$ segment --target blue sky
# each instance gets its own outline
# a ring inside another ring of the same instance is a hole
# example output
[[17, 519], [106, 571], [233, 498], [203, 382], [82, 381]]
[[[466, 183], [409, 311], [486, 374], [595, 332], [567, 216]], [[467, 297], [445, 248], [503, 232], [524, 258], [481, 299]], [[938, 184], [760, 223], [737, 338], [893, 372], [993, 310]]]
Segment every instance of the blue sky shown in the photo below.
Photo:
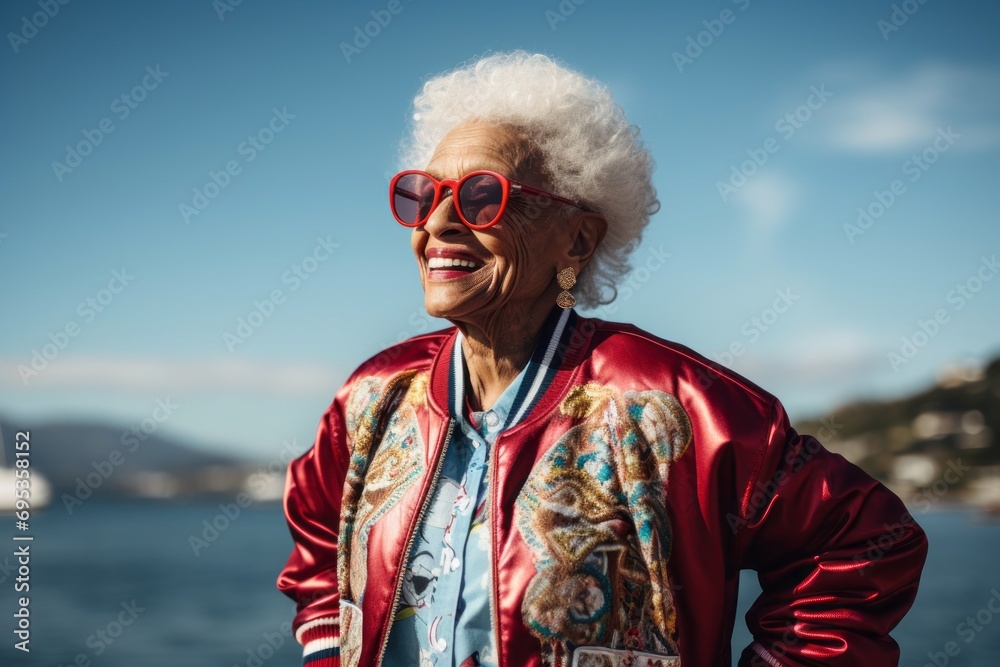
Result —
[[[596, 314], [634, 324], [725, 362], [778, 396], [797, 419], [855, 398], [897, 396], [927, 385], [949, 364], [979, 362], [1000, 353], [1000, 281], [990, 260], [1000, 252], [996, 176], [1000, 134], [1000, 61], [995, 33], [1000, 7], [988, 2], [897, 3], [865, 2], [572, 3], [320, 2], [70, 2], [45, 17], [38, 1], [0, 4], [3, 153], [0, 176], [5, 214], [0, 222], [0, 414], [29, 425], [51, 419], [87, 417], [126, 427], [152, 415], [160, 398], [179, 406], [159, 429], [210, 448], [264, 459], [275, 457], [286, 440], [304, 449], [333, 394], [357, 363], [399, 339], [448, 324], [426, 317], [406, 231], [391, 219], [385, 193], [415, 92], [426, 78], [489, 51], [522, 48], [552, 55], [607, 83], [654, 153], [661, 206], [636, 254], [630, 294]], [[268, 314], [239, 345], [225, 342], [256, 303]], [[26, 382], [19, 370], [47, 345], [50, 361]], [[281, 290], [273, 309], [262, 303]]]

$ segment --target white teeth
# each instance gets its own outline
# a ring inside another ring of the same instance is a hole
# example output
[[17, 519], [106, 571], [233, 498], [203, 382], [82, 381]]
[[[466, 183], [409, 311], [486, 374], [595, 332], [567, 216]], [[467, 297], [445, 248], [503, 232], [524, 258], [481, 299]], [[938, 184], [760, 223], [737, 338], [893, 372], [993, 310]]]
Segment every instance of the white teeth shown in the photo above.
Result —
[[477, 268], [479, 265], [475, 262], [469, 260], [435, 257], [428, 258], [428, 267], [431, 269], [455, 267]]

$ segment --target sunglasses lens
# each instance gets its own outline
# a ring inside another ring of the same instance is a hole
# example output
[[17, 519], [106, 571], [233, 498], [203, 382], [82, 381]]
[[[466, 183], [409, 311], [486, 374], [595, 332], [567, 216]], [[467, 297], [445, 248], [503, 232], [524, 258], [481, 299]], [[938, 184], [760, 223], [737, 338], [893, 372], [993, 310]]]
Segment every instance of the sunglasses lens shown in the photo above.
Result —
[[420, 174], [407, 174], [396, 180], [392, 195], [392, 204], [395, 215], [406, 224], [415, 224], [423, 220], [428, 216], [435, 194], [434, 184], [427, 176]]
[[501, 207], [503, 200], [503, 184], [494, 176], [486, 174], [480, 174], [468, 178], [461, 186], [458, 199], [461, 203], [462, 213], [469, 222], [476, 225], [487, 225], [495, 223], [501, 214]]

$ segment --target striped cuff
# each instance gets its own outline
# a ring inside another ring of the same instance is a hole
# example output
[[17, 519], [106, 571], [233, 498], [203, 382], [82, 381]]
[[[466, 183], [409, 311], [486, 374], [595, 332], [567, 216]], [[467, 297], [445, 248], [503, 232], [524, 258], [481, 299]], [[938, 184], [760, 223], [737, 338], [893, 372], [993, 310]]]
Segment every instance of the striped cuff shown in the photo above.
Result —
[[756, 641], [751, 645], [751, 649], [765, 662], [772, 667], [782, 667], [781, 663], [762, 645]]
[[296, 632], [296, 639], [303, 647], [303, 665], [310, 667], [340, 667], [339, 618], [331, 616], [316, 619], [302, 625]]

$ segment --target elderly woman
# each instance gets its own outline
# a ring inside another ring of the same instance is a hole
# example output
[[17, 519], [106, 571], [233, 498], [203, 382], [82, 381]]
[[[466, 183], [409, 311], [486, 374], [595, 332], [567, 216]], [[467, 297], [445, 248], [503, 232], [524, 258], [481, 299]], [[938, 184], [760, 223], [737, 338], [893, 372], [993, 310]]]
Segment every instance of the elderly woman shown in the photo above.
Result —
[[924, 535], [896, 496], [856, 467], [792, 428], [780, 401], [753, 383], [686, 347], [631, 326], [579, 316], [573, 306], [609, 303], [658, 201], [651, 181], [652, 159], [605, 87], [543, 56], [517, 52], [491, 56], [427, 82], [416, 99], [405, 170], [390, 181], [389, 205], [396, 222], [408, 229], [428, 312], [455, 326], [407, 340], [357, 367], [323, 415], [313, 448], [289, 465], [284, 507], [295, 545], [276, 585], [298, 603], [293, 626], [309, 665], [525, 666], [646, 665], [701, 667], [728, 665], [740, 569], [756, 569], [763, 591], [746, 618], [755, 641], [739, 656], [739, 665], [896, 665], [899, 649], [889, 634], [914, 600], [927, 546]]

